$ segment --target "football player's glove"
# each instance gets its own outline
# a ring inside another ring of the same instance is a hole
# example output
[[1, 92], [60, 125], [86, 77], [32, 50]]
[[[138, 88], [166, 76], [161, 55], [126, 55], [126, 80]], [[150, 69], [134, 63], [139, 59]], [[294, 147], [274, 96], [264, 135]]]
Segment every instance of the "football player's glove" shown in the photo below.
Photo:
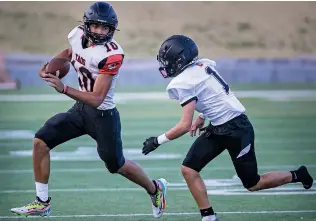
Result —
[[147, 139], [146, 139], [144, 143], [143, 142], [143, 147], [142, 152], [145, 156], [146, 155], [151, 152], [155, 150], [159, 145], [160, 147], [160, 144], [158, 144], [158, 140], [157, 137], [151, 137]]

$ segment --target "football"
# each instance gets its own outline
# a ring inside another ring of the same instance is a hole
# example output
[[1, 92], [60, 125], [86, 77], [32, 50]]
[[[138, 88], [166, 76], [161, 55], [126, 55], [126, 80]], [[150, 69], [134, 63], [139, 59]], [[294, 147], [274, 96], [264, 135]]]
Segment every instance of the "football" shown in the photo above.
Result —
[[46, 73], [54, 74], [55, 75], [61, 79], [61, 78], [65, 77], [68, 72], [69, 72], [70, 68], [70, 63], [67, 59], [61, 58], [56, 58], [56, 57], [52, 59], [46, 67]]

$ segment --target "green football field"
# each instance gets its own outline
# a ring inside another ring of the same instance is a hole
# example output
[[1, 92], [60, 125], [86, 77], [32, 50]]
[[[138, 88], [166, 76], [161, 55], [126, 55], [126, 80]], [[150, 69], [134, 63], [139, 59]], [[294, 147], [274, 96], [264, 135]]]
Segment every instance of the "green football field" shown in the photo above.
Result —
[[[155, 220], [151, 214], [151, 202], [146, 192], [121, 176], [108, 173], [96, 152], [95, 143], [91, 138], [84, 136], [56, 147], [51, 153], [51, 175], [49, 186], [52, 199], [52, 213], [50, 219], [67, 221], [76, 220], [105, 220], [114, 221], [121, 220], [132, 221]], [[177, 140], [166, 144], [147, 156], [141, 154], [142, 142], [146, 137], [160, 135], [179, 121], [181, 114], [181, 107], [174, 101], [156, 101], [145, 100], [125, 102], [117, 105], [121, 115], [123, 140], [125, 157], [137, 161], [153, 179], [163, 177], [169, 182], [166, 214], [159, 220], [170, 221], [197, 221], [201, 220], [197, 207], [181, 175], [180, 168], [183, 159], [194, 139], [187, 135]], [[316, 178], [316, 98], [304, 97], [295, 100], [287, 99], [275, 100], [252, 98], [241, 99], [254, 126], [256, 134], [256, 152], [260, 173], [279, 170], [284, 171], [296, 168], [304, 163]], [[316, 185], [306, 192], [300, 184], [292, 184], [275, 189], [251, 193], [247, 192], [242, 186], [236, 175], [228, 153], [225, 152], [204, 168], [202, 174], [208, 189], [209, 198], [221, 221], [312, 221], [316, 220]], [[23, 220], [30, 219], [13, 216], [9, 208], [23, 205], [35, 199], [35, 188], [32, 171], [32, 136], [50, 116], [67, 110], [74, 102], [64, 101], [41, 102], [33, 101], [0, 101], [0, 220]], [[300, 86], [289, 88], [299, 90], [304, 89], [315, 90], [315, 84], [310, 87]], [[25, 90], [23, 94], [27, 93], [36, 94], [37, 90]], [[38, 218], [35, 220], [44, 220], [48, 218]], [[1, 93], [4, 97], [7, 93]]]

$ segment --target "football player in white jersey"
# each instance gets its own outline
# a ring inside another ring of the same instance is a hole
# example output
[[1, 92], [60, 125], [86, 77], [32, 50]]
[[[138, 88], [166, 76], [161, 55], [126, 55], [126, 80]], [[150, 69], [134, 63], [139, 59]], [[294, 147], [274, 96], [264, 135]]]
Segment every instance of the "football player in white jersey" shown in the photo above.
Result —
[[151, 197], [153, 214], [158, 219], [166, 208], [166, 182], [164, 178], [151, 181], [139, 165], [124, 158], [122, 148], [120, 116], [114, 102], [114, 90], [119, 71], [123, 61], [124, 53], [120, 45], [112, 39], [118, 24], [117, 16], [112, 6], [104, 2], [96, 2], [86, 9], [83, 19], [83, 25], [74, 28], [68, 36], [70, 48], [63, 51], [57, 57], [69, 59], [74, 67], [78, 74], [79, 90], [66, 86], [54, 75], [45, 73], [46, 64], [40, 71], [40, 76], [59, 92], [72, 98], [77, 101], [68, 112], [58, 114], [49, 119], [35, 135], [33, 149], [33, 165], [36, 188], [36, 200], [24, 206], [10, 209], [14, 214], [26, 216], [30, 215], [47, 216], [51, 213], [50, 200], [48, 193], [48, 182], [50, 171], [50, 150], [56, 146], [74, 138], [87, 134], [96, 141], [98, 153], [110, 173], [118, 173], [145, 189]]
[[[304, 165], [294, 171], [286, 172], [273, 172], [260, 175], [258, 173], [257, 164], [254, 147], [254, 131], [252, 126], [245, 113], [245, 109], [230, 89], [228, 85], [218, 73], [215, 68], [216, 63], [209, 59], [202, 59], [198, 58], [198, 47], [192, 39], [182, 35], [174, 35], [165, 40], [161, 46], [157, 58], [160, 64], [159, 70], [164, 77], [169, 77], [173, 78], [167, 87], [167, 91], [171, 99], [176, 99], [183, 107], [181, 120], [176, 126], [159, 136], [147, 138], [143, 144], [143, 153], [146, 155], [157, 148], [162, 144], [178, 138], [190, 131], [190, 136], [195, 136], [197, 131], [202, 132], [205, 120], [206, 118], [211, 123], [206, 127], [204, 132], [195, 140], [182, 164], [181, 171], [192, 194], [200, 210], [202, 221], [213, 221], [218, 220], [208, 199], [206, 187], [199, 173], [206, 165], [220, 154], [227, 149], [234, 165], [235, 169], [245, 188], [251, 191], [256, 191], [275, 187], [289, 183], [297, 182], [301, 182], [306, 190], [312, 187], [313, 180]], [[200, 114], [192, 124], [195, 109]]]

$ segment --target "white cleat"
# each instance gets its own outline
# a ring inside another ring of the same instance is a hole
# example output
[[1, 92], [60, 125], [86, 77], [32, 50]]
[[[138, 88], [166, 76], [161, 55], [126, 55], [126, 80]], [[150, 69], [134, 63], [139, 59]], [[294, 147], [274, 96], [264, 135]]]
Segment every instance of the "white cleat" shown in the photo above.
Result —
[[37, 197], [36, 196], [36, 200], [24, 206], [16, 208], [12, 208], [11, 211], [12, 213], [17, 215], [20, 216], [26, 216], [24, 217], [31, 216], [49, 216], [51, 212], [50, 203], [50, 197], [49, 200], [47, 202], [43, 202]]
[[215, 215], [211, 215], [213, 216], [206, 216], [202, 218], [202, 221], [219, 221]]
[[160, 218], [163, 214], [163, 213], [166, 208], [166, 197], [167, 185], [167, 181], [163, 178], [162, 178], [155, 180], [155, 181], [157, 185], [157, 192], [156, 194], [151, 196], [152, 202], [153, 216], [156, 218]]

